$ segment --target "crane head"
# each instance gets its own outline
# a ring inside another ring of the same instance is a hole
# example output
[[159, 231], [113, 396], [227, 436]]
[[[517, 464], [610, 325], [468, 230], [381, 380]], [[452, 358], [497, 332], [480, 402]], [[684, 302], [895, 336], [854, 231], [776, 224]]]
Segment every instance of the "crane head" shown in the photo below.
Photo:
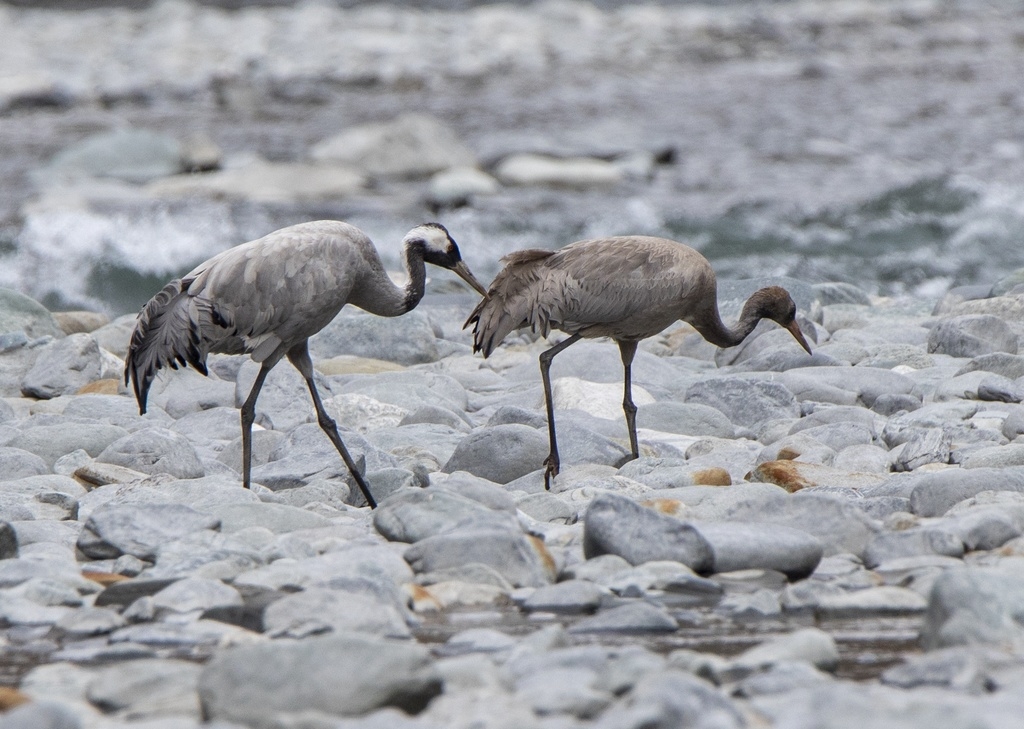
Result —
[[476, 278], [462, 259], [458, 246], [445, 227], [438, 223], [424, 223], [411, 230], [405, 237], [404, 244], [408, 247], [415, 247], [420, 249], [425, 262], [453, 271], [481, 295], [486, 296], [487, 290]]
[[811, 355], [812, 351], [803, 334], [796, 319], [796, 305], [789, 293], [784, 288], [777, 286], [769, 286], [755, 292], [744, 306], [745, 312], [749, 309], [757, 318], [769, 318], [788, 330], [801, 346]]

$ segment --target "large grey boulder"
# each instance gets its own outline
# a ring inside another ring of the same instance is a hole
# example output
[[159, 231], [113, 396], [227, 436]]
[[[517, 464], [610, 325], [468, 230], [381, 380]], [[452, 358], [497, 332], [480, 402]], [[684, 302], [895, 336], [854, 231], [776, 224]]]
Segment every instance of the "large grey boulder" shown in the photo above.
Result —
[[387, 122], [375, 122], [350, 128], [314, 146], [311, 152], [313, 159], [319, 162], [350, 164], [375, 177], [401, 178], [421, 178], [451, 167], [472, 166], [476, 163], [474, 154], [458, 139], [453, 131], [430, 115], [409, 113]]
[[759, 523], [727, 522], [702, 522], [693, 524], [712, 549], [712, 572], [728, 572], [750, 569], [765, 569], [781, 572], [792, 579], [801, 579], [811, 574], [822, 558], [823, 548], [820, 540], [804, 531], [784, 526]]
[[33, 366], [25, 375], [21, 385], [22, 395], [40, 399], [49, 399], [63, 395], [74, 394], [82, 387], [100, 378], [103, 373], [104, 363], [99, 347], [95, 339], [90, 334], [78, 333], [55, 341], [40, 351]]
[[52, 468], [55, 461], [59, 458], [78, 449], [84, 450], [89, 456], [96, 457], [113, 442], [127, 435], [128, 431], [121, 427], [102, 423], [65, 422], [60, 424], [48, 425], [41, 425], [23, 430], [9, 442], [9, 446], [23, 449], [39, 456]]
[[1018, 350], [1018, 336], [1005, 320], [989, 314], [957, 316], [941, 320], [932, 328], [928, 342], [928, 353], [946, 354], [956, 357], [975, 357], [996, 352], [1006, 352], [1010, 354], [1016, 354]]
[[910, 505], [913, 513], [926, 517], [941, 516], [957, 503], [985, 491], [1005, 491], [1024, 492], [1024, 466], [1002, 468], [947, 469], [922, 475], [913, 487], [910, 496]]
[[61, 338], [65, 335], [56, 320], [48, 310], [33, 299], [18, 292], [4, 288], [0, 288], [0, 334], [18, 332], [24, 332], [29, 339], [35, 339], [46, 336]]
[[414, 543], [431, 536], [451, 530], [461, 523], [471, 519], [484, 518], [494, 513], [478, 501], [440, 488], [433, 488], [415, 490], [411, 489], [399, 491], [381, 502], [373, 514], [373, 523], [378, 532], [391, 541]]
[[549, 451], [548, 439], [542, 432], [526, 425], [509, 424], [480, 428], [474, 431], [460, 441], [451, 457], [442, 469], [446, 473], [464, 471], [499, 484], [506, 484], [541, 467]]
[[186, 437], [165, 428], [153, 427], [134, 432], [115, 441], [103, 450], [96, 459], [100, 462], [113, 464], [149, 474], [165, 473], [177, 478], [186, 479], [203, 477], [205, 471], [193, 447]]
[[609, 493], [598, 496], [589, 504], [584, 517], [584, 554], [588, 559], [605, 554], [616, 554], [634, 565], [657, 560], [668, 560], [682, 563], [698, 572], [709, 572], [713, 568], [714, 556], [710, 545], [694, 526], [645, 507], [628, 498]]
[[403, 316], [390, 318], [374, 316], [354, 309], [349, 314], [348, 309], [310, 339], [310, 351], [315, 360], [327, 359], [343, 355], [364, 357], [407, 365], [435, 362], [441, 357], [436, 338], [427, 316], [423, 312], [413, 311]]
[[552, 558], [540, 541], [508, 526], [489, 525], [476, 526], [470, 523], [466, 527], [422, 539], [405, 550], [404, 558], [417, 573], [433, 572], [475, 564], [481, 564], [491, 568], [516, 587], [539, 587], [553, 582], [556, 576]]
[[89, 517], [83, 530], [79, 537], [77, 546], [85, 554], [96, 559], [115, 558], [123, 554], [129, 554], [142, 559], [153, 559], [162, 545], [196, 531], [218, 528], [220, 522], [216, 517], [201, 513], [183, 504], [137, 504], [133, 505], [114, 505], [97, 508]]
[[130, 182], [141, 183], [156, 178], [184, 171], [184, 149], [177, 140], [152, 131], [141, 129], [121, 129], [95, 134], [60, 151], [51, 161], [45, 173], [62, 178], [91, 177], [112, 177]]
[[442, 680], [426, 649], [418, 645], [344, 634], [311, 638], [298, 642], [282, 641], [245, 646], [225, 651], [214, 657], [201, 672], [199, 680], [199, 694], [204, 716], [210, 719], [236, 722], [257, 729], [277, 727], [291, 715], [314, 712], [338, 716], [358, 716], [390, 705], [415, 714], [442, 691]]
[[776, 382], [762, 381], [752, 381], [737, 377], [724, 377], [700, 380], [686, 391], [685, 401], [714, 407], [726, 415], [733, 424], [753, 429], [767, 420], [799, 417], [800, 409], [792, 393], [784, 386]]
[[1024, 573], [1018, 568], [965, 568], [946, 571], [938, 577], [929, 596], [927, 612], [921, 634], [921, 642], [928, 650], [956, 645], [967, 645], [981, 643], [1016, 646], [1017, 650], [1024, 646]]

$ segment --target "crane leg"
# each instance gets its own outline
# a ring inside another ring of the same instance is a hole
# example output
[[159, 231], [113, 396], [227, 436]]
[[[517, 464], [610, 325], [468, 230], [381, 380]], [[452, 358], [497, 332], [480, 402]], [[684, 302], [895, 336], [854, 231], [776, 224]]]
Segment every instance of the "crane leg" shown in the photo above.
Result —
[[554, 356], [582, 338], [579, 334], [575, 334], [540, 354], [539, 358], [548, 422], [550, 449], [549, 456], [544, 460], [545, 470], [544, 478], [545, 490], [550, 490], [550, 480], [559, 473], [560, 466], [555, 428], [554, 412], [549, 371]]
[[336, 422], [326, 413], [314, 382], [312, 363], [306, 342], [302, 342], [291, 349], [287, 354], [289, 360], [305, 379], [310, 392], [317, 415], [319, 424], [336, 448], [371, 508], [376, 508], [377, 504], [371, 493], [365, 480], [343, 442], [338, 431]]
[[249, 490], [251, 483], [251, 462], [252, 428], [255, 418], [257, 399], [267, 376], [278, 360], [266, 361], [262, 364], [250, 392], [240, 410], [242, 433], [243, 486]]
[[637, 408], [632, 399], [631, 390], [631, 365], [637, 349], [638, 343], [634, 341], [618, 341], [624, 372], [624, 390], [623, 409], [629, 434], [632, 457], [626, 461], [639, 458], [638, 441], [636, 427], [636, 418]]

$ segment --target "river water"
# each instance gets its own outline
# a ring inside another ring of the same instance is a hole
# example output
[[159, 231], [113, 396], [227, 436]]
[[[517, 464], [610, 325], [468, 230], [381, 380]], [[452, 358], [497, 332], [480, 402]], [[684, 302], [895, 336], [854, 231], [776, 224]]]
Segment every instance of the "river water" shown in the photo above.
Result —
[[[167, 279], [219, 250], [289, 223], [320, 217], [345, 218], [371, 233], [389, 265], [398, 266], [398, 240], [415, 222], [438, 218], [450, 228], [475, 272], [492, 275], [502, 254], [526, 246], [553, 248], [584, 237], [624, 233], [660, 234], [689, 242], [711, 259], [721, 278], [743, 278], [765, 274], [854, 282], [873, 294], [935, 298], [953, 286], [993, 283], [1024, 262], [1024, 8], [1009, 3], [852, 0], [656, 4], [549, 2], [508, 5], [484, 3], [194, 3], [166, 0], [150, 3], [84, 3], [76, 10], [66, 4], [0, 3], [0, 86], [43, 77], [55, 90], [0, 107], [0, 285], [20, 289], [56, 308], [93, 308], [117, 314], [134, 310]], [[148, 128], [181, 138], [201, 132], [230, 157], [255, 153], [275, 161], [303, 160], [313, 145], [352, 124], [388, 119], [407, 111], [430, 112], [454, 129], [487, 169], [507, 154], [525, 151], [606, 157], [643, 151], [660, 157], [652, 175], [595, 191], [508, 187], [459, 209], [434, 210], [424, 202], [425, 181], [383, 182], [357, 196], [314, 203], [276, 204], [211, 199], [155, 200], [120, 193], [81, 200], [55, 198], [36, 175], [60, 149], [97, 132], [120, 128]]]

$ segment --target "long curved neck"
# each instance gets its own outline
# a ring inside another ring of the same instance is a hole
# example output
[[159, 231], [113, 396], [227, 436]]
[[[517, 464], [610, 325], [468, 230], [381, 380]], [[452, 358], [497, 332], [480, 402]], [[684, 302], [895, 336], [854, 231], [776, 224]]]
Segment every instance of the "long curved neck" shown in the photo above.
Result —
[[422, 246], [407, 243], [404, 247], [404, 260], [408, 281], [404, 287], [397, 286], [387, 274], [378, 257], [370, 266], [372, 273], [361, 283], [359, 295], [350, 298], [349, 302], [375, 315], [388, 317], [399, 316], [406, 313], [416, 307], [424, 295], [426, 274]]
[[757, 325], [762, 317], [753, 307], [745, 305], [736, 326], [730, 329], [722, 320], [716, 305], [703, 317], [698, 321], [691, 322], [695, 329], [709, 342], [720, 347], [731, 347], [740, 344], [753, 330]]

